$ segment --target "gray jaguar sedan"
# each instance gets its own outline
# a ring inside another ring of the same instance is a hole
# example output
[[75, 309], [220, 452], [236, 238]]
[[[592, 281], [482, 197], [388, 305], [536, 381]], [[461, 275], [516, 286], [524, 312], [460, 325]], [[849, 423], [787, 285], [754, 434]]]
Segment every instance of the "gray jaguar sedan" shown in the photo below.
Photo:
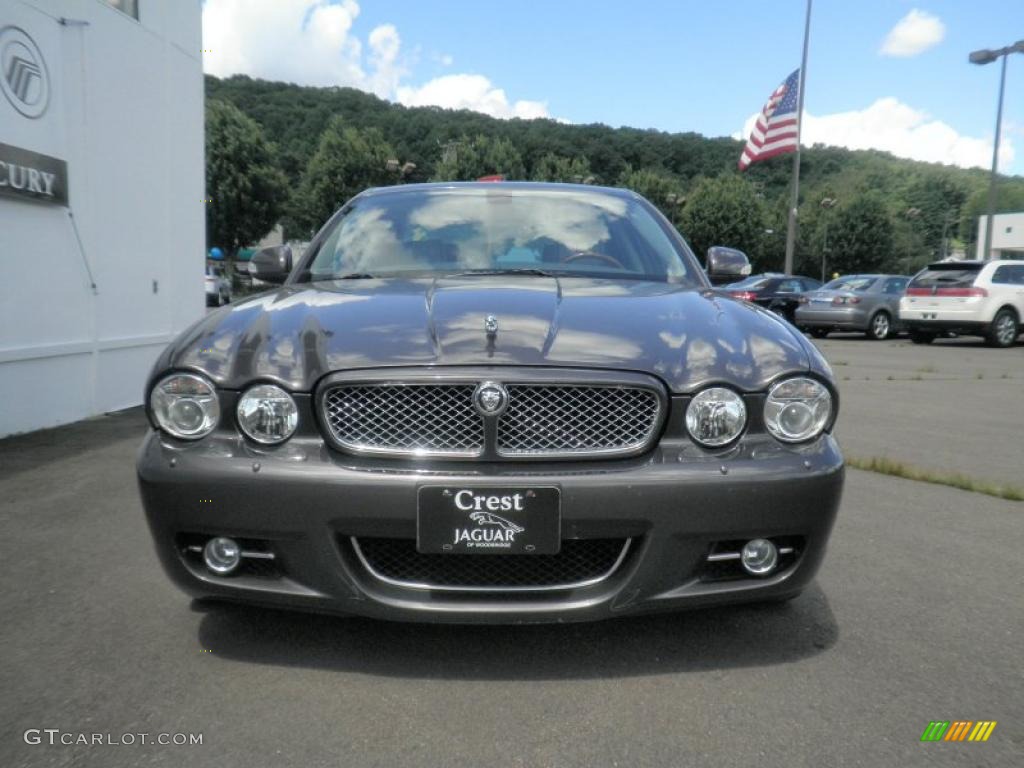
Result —
[[742, 252], [711, 247], [705, 272], [678, 231], [646, 200], [629, 191], [588, 186], [500, 182], [410, 185], [364, 191], [334, 214], [295, 264], [287, 247], [268, 248], [253, 257], [253, 273], [279, 288], [210, 313], [168, 346], [155, 365], [145, 393], [151, 427], [137, 455], [139, 487], [160, 560], [172, 580], [194, 597], [411, 621], [523, 622], [588, 620], [704, 605], [792, 598], [805, 588], [822, 562], [840, 500], [845, 466], [832, 432], [839, 401], [834, 379], [826, 361], [800, 332], [770, 312], [710, 290], [750, 272]]

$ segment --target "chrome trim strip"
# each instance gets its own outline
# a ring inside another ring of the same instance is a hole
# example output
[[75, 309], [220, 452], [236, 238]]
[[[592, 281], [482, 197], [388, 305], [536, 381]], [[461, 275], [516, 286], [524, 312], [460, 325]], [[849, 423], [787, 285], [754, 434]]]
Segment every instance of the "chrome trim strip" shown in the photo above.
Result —
[[[707, 562], [717, 562], [739, 560], [741, 559], [741, 552], [722, 552], [709, 554], [706, 558]], [[778, 549], [778, 555], [786, 555], [791, 554], [795, 551], [793, 547], [782, 547]]]
[[[275, 560], [275, 554], [271, 552], [255, 551], [243, 550], [239, 553], [242, 558], [256, 559], [271, 560]], [[184, 548], [190, 552], [202, 554], [203, 550], [203, 547], [198, 545], [189, 545]]]
[[738, 552], [724, 552], [722, 553], [715, 553], [707, 555], [707, 562], [719, 562], [724, 561], [739, 560], [742, 555]]
[[423, 582], [413, 582], [394, 579], [381, 574], [370, 565], [362, 551], [356, 536], [350, 536], [350, 542], [363, 568], [374, 578], [389, 585], [407, 589], [454, 592], [491, 593], [540, 592], [561, 591], [592, 586], [604, 581], [613, 575], [621, 565], [630, 549], [633, 539], [627, 538], [619, 555], [609, 570], [602, 575], [583, 581], [565, 584], [538, 586], [497, 587], [481, 586], [463, 586], [435, 585]]

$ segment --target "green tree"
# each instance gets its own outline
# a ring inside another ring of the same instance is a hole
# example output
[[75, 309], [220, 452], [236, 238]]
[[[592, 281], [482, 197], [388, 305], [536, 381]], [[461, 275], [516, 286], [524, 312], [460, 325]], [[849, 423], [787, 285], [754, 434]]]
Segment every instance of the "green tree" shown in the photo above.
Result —
[[510, 180], [520, 180], [526, 178], [525, 168], [522, 156], [516, 147], [509, 139], [500, 137], [495, 138], [480, 134], [471, 139], [464, 134], [460, 139], [443, 144], [441, 160], [436, 164], [433, 179], [437, 181], [469, 181], [491, 175], [501, 175]]
[[686, 200], [681, 183], [674, 177], [659, 171], [647, 168], [635, 170], [628, 166], [618, 178], [617, 185], [629, 189], [639, 194], [657, 207], [674, 225], [678, 224], [681, 209]]
[[747, 253], [757, 271], [764, 268], [763, 261], [759, 252], [765, 233], [765, 217], [764, 206], [751, 183], [735, 174], [724, 174], [716, 178], [702, 179], [688, 197], [681, 218], [682, 230], [699, 256], [703, 255], [710, 246], [721, 245], [737, 248]]
[[880, 194], [875, 192], [867, 192], [856, 196], [847, 203], [841, 204], [829, 227], [829, 249], [830, 263], [829, 272], [837, 271], [841, 274], [899, 270], [899, 256], [893, 252], [894, 228], [892, 219]]
[[233, 105], [212, 99], [206, 106], [206, 189], [211, 202], [207, 203], [207, 247], [218, 246], [227, 252], [230, 263], [240, 248], [259, 240], [278, 222], [286, 196], [286, 179], [275, 161], [275, 148], [266, 139], [259, 125]]
[[589, 164], [585, 157], [566, 157], [549, 152], [544, 155], [534, 164], [531, 178], [536, 181], [579, 183], [594, 179]]
[[316, 150], [306, 167], [289, 221], [307, 236], [323, 223], [348, 200], [367, 188], [392, 184], [396, 179], [395, 174], [387, 169], [387, 161], [394, 157], [394, 151], [377, 128], [357, 129], [347, 125], [341, 117], [331, 119], [321, 136]]

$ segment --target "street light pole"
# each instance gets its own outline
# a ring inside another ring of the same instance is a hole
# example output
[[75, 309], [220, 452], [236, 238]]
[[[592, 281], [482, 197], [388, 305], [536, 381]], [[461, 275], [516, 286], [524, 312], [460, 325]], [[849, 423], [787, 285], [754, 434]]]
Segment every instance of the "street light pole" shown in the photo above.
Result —
[[[830, 215], [826, 213], [824, 221], [824, 240], [822, 250], [821, 279], [822, 283], [826, 283], [826, 261], [828, 249], [828, 228]], [[833, 208], [838, 202], [836, 198], [825, 197], [820, 202], [820, 207], [827, 211]]]
[[992, 165], [988, 198], [985, 236], [984, 240], [983, 259], [988, 261], [991, 257], [991, 243], [996, 204], [998, 161], [998, 157], [1001, 135], [1001, 126], [1008, 55], [1013, 52], [1024, 53], [1024, 40], [1019, 40], [1014, 45], [995, 50], [982, 49], [972, 52], [969, 56], [969, 62], [984, 66], [1002, 57], [1000, 84], [998, 101]]

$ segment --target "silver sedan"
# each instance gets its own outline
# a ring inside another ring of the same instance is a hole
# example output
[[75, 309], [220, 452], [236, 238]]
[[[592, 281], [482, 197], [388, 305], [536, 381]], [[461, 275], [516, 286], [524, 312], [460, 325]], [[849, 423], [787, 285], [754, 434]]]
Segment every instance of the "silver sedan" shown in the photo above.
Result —
[[886, 339], [898, 331], [899, 301], [906, 288], [910, 277], [889, 275], [850, 275], [833, 280], [818, 290], [811, 291], [802, 296], [795, 312], [795, 325], [808, 331], [816, 338], [824, 338], [832, 331], [856, 331], [865, 333], [870, 339], [879, 340]]

